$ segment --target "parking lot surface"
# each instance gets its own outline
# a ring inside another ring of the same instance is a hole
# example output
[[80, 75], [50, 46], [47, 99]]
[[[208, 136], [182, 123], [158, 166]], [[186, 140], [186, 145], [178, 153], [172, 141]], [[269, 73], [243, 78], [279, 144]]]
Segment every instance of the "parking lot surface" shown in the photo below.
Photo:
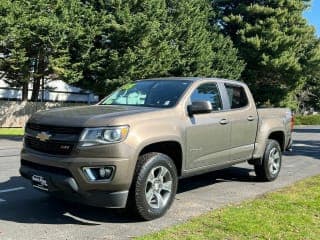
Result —
[[320, 127], [300, 127], [295, 129], [294, 138], [294, 151], [284, 155], [282, 168], [279, 178], [274, 182], [268, 183], [258, 182], [254, 176], [253, 167], [247, 164], [240, 164], [230, 168], [195, 177], [184, 179], [179, 182], [178, 194], [172, 207], [164, 217], [150, 222], [140, 222], [132, 217], [118, 210], [95, 208], [56, 200], [33, 188], [30, 183], [19, 175], [19, 154], [22, 144], [21, 138], [0, 138], [0, 240], [7, 240], [52, 239], [57, 240], [64, 239], [126, 239], [162, 229], [166, 227], [186, 221], [190, 217], [199, 215], [204, 212], [224, 206], [231, 203], [236, 203], [257, 197], [264, 193], [284, 187], [306, 177], [320, 174]]

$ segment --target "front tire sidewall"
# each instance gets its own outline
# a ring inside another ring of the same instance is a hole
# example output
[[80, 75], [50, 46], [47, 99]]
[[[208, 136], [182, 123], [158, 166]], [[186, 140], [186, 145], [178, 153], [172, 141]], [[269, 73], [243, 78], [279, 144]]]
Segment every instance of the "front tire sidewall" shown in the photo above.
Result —
[[[138, 213], [143, 219], [147, 220], [151, 220], [163, 216], [170, 207], [174, 199], [177, 189], [177, 173], [175, 165], [170, 157], [166, 155], [158, 153], [154, 153], [150, 154], [147, 154], [140, 159], [138, 159], [146, 162], [142, 165], [137, 173], [137, 177], [135, 183], [134, 194], [136, 209]], [[152, 169], [159, 166], [163, 166], [170, 172], [172, 179], [172, 189], [171, 194], [165, 206], [161, 208], [152, 208], [148, 203], [146, 199], [145, 192], [147, 180], [149, 174]]]

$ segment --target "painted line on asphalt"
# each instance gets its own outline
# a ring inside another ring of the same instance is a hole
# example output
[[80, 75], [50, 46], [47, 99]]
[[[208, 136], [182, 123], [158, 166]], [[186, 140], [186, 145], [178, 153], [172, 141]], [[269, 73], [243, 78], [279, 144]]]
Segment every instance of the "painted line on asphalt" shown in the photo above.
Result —
[[14, 150], [18, 150], [21, 148], [13, 147], [3, 147], [5, 148], [0, 148], [0, 151], [7, 150], [11, 150], [16, 149]]
[[16, 154], [12, 155], [0, 155], [0, 157], [8, 157], [19, 156], [19, 154]]
[[17, 188], [12, 188], [8, 189], [0, 190], [0, 193], [12, 192], [15, 191], [23, 190], [26, 188], [24, 187], [15, 187]]
[[312, 144], [293, 144], [293, 147], [318, 147]]
[[[15, 187], [17, 188], [13, 188], [0, 190], [0, 193], [4, 193], [18, 191], [23, 190], [26, 188], [24, 187]], [[0, 203], [6, 202], [6, 200], [0, 198]]]
[[66, 212], [68, 213], [64, 213], [63, 215], [73, 219], [80, 222], [89, 224], [90, 225], [100, 225], [100, 222], [94, 221], [89, 221], [85, 219], [75, 216], [70, 213]]

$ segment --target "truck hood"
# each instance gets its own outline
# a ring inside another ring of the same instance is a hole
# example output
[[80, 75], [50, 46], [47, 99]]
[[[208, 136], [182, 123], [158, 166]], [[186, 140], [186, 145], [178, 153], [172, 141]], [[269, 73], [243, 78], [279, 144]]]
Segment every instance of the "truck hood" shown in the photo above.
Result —
[[93, 106], [71, 107], [62, 108], [58, 108], [50, 110], [37, 112], [30, 118], [29, 122], [39, 124], [59, 126], [82, 127], [94, 127], [105, 126], [115, 124], [118, 124], [114, 121], [124, 117], [129, 120], [128, 117], [132, 115], [157, 111], [161, 111], [163, 109], [146, 107], [126, 106], [115, 106], [95, 105]]

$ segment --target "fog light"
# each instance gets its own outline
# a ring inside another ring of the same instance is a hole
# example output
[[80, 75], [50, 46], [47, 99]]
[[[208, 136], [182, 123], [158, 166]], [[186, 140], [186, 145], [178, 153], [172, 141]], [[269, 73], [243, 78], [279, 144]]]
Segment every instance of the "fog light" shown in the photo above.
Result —
[[98, 181], [109, 180], [112, 176], [114, 169], [114, 167], [112, 166], [106, 166], [104, 167], [83, 167], [82, 170], [85, 175], [89, 181]]
[[111, 176], [112, 170], [113, 169], [107, 168], [100, 168], [99, 170], [99, 174], [100, 178], [109, 178]]

